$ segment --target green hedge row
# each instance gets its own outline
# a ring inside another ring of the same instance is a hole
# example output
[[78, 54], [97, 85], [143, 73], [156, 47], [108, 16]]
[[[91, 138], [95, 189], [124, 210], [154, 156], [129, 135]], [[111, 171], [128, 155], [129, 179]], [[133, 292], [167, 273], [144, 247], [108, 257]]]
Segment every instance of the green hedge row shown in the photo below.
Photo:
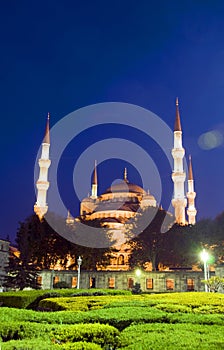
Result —
[[121, 334], [121, 347], [118, 349], [127, 350], [175, 350], [179, 349], [194, 350], [218, 350], [224, 349], [223, 326], [212, 326], [185, 324], [162, 324], [143, 324], [141, 325], [133, 325], [125, 329]]
[[193, 292], [186, 292], [184, 293], [167, 293], [161, 294], [145, 295], [145, 299], [149, 298], [151, 302], [162, 303], [177, 304], [182, 305], [186, 305], [192, 308], [196, 308], [205, 305], [223, 305], [224, 303], [224, 294], [218, 293]]
[[135, 305], [131, 307], [129, 306], [109, 308], [105, 308], [83, 312], [59, 311], [61, 312], [38, 312], [30, 310], [15, 309], [9, 308], [0, 308], [0, 320], [9, 323], [14, 320], [20, 322], [25, 321], [35, 323], [60, 324], [94, 323], [100, 323], [109, 324], [121, 330], [133, 323], [133, 322], [138, 323], [143, 322], [148, 323], [152, 322], [163, 323], [183, 323], [206, 324], [211, 324], [224, 325], [224, 315], [220, 313], [216, 314], [210, 314], [207, 309], [207, 314], [197, 313], [175, 312], [174, 308], [171, 312], [167, 312], [166, 308], [160, 309], [153, 307], [144, 307]]
[[116, 295], [112, 297], [107, 295], [108, 296], [93, 296], [89, 297], [85, 296], [81, 296], [77, 298], [70, 297], [64, 298], [65, 297], [53, 298], [48, 298], [44, 299], [39, 302], [39, 307], [41, 310], [62, 311], [60, 310], [79, 311], [87, 311], [93, 309], [98, 309], [110, 304], [112, 299], [113, 300], [123, 302], [127, 296], [124, 296]]
[[6, 343], [2, 343], [1, 348], [3, 350], [38, 350], [91, 350], [101, 350], [102, 348], [100, 345], [92, 343], [86, 342], [64, 343], [66, 344], [57, 344], [51, 341], [48, 342], [41, 339], [27, 339], [25, 340], [13, 340]]
[[40, 300], [47, 297], [52, 297], [67, 296], [71, 295], [73, 291], [65, 289], [66, 290], [57, 290], [53, 291], [49, 290], [50, 291], [43, 290], [21, 291], [5, 292], [0, 294], [0, 303], [4, 306], [18, 308], [31, 308], [35, 309], [37, 306]]
[[55, 290], [41, 290], [21, 291], [17, 291], [0, 293], [0, 303], [2, 306], [18, 308], [26, 308], [37, 309], [40, 300], [51, 297], [59, 297], [86, 296], [109, 295], [131, 295], [130, 291], [123, 290], [101, 289], [60, 289]]
[[0, 338], [3, 343], [13, 340], [17, 340], [39, 338], [48, 342], [52, 341], [53, 343], [57, 344], [61, 344], [69, 342], [75, 342], [82, 341], [91, 342], [102, 346], [109, 345], [114, 347], [118, 345], [119, 341], [119, 331], [115, 328], [111, 326], [102, 324], [87, 324], [65, 325], [54, 325], [33, 323], [23, 322], [1, 322], [0, 329]]

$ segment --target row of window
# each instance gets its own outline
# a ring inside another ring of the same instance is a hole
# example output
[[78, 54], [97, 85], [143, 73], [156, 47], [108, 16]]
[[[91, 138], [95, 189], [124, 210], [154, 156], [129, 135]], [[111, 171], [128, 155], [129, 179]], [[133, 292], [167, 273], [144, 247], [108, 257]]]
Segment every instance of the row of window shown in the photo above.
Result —
[[[175, 289], [175, 280], [169, 278], [165, 280], [166, 286], [166, 290], [170, 290], [171, 291]], [[146, 284], [146, 289], [149, 290], [153, 290], [154, 288], [154, 282], [153, 278], [147, 278], [145, 282]], [[187, 290], [190, 291], [194, 291], [195, 286], [194, 283], [194, 279], [188, 277], [187, 282]], [[112, 288], [111, 289], [115, 288], [115, 278], [113, 277], [109, 277], [108, 280], [108, 288]], [[89, 281], [89, 287], [91, 288], [95, 288], [96, 286], [96, 281], [95, 277], [91, 277]], [[132, 289], [134, 285], [134, 279], [132, 278], [128, 278], [128, 280], [127, 285], [128, 289]], [[77, 277], [72, 277], [71, 282], [71, 287], [76, 289], [77, 285]], [[58, 283], [59, 281], [59, 276], [54, 276], [53, 283], [54, 284]], [[38, 284], [42, 285], [42, 277], [38, 276], [37, 280]]]
[[124, 265], [125, 263], [124, 254], [123, 256], [122, 254], [117, 257], [119, 258], [113, 257], [110, 259], [110, 264], [113, 265]]

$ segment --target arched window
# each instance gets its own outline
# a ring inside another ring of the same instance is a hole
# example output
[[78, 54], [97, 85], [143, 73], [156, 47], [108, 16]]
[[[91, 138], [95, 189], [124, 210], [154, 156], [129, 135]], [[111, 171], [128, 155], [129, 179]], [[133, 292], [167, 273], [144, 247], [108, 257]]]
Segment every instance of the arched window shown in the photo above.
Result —
[[118, 260], [118, 265], [124, 265], [124, 255], [120, 254], [122, 255], [119, 255]]

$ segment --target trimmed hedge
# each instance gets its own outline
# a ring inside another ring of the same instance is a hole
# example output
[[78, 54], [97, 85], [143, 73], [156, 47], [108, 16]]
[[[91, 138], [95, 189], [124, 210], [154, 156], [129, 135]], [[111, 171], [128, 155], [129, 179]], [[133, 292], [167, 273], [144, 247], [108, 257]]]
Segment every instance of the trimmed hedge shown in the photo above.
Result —
[[36, 338], [38, 339], [32, 339], [16, 340], [12, 340], [5, 343], [0, 343], [1, 345], [1, 349], [4, 350], [47, 350], [51, 350], [62, 349], [57, 346], [56, 346], [50, 341], [44, 341], [40, 338]]
[[[130, 350], [134, 349], [139, 350], [173, 350], [185, 348], [187, 350], [203, 349], [210, 350], [224, 349], [224, 341], [223, 334], [224, 318], [223, 307], [224, 295], [211, 293], [178, 293], [154, 295], [141, 295], [135, 296], [129, 295], [77, 297], [47, 299], [57, 303], [65, 303], [67, 307], [76, 304], [76, 308], [87, 307], [88, 311], [78, 311], [40, 312], [29, 310], [0, 307], [0, 336], [3, 341], [2, 350], [31, 350], [71, 349], [97, 350], [101, 348], [105, 350], [114, 349]], [[41, 303], [46, 302], [42, 299]]]
[[0, 294], [0, 303], [2, 303], [2, 306], [17, 308], [36, 308], [39, 301], [47, 296], [49, 297], [52, 296], [52, 297], [59, 296], [67, 296], [71, 295], [73, 291], [65, 289], [66, 290], [58, 290], [53, 291], [49, 290], [50, 291], [44, 290], [20, 291], [6, 292]]
[[16, 340], [18, 341], [13, 340], [6, 343], [2, 343], [1, 349], [4, 350], [25, 350], [23, 349], [30, 350], [62, 350], [101, 350], [102, 348], [100, 345], [92, 343], [87, 342], [83, 342], [67, 343], [61, 345], [50, 342], [44, 341], [41, 339], [27, 339], [25, 340]]
[[1, 322], [0, 331], [0, 337], [3, 342], [7, 342], [11, 340], [18, 340], [25, 339], [40, 338], [47, 341], [47, 342], [51, 341], [57, 344], [71, 342], [83, 341], [95, 343], [104, 346], [104, 345], [117, 346], [119, 342], [119, 333], [117, 329], [111, 326], [97, 323], [93, 324], [60, 325], [54, 325], [23, 322]]
[[215, 350], [224, 348], [223, 327], [219, 326], [210, 326], [186, 324], [171, 324], [173, 325], [165, 324], [143, 324], [141, 325], [134, 325], [127, 328], [121, 333], [121, 347], [118, 349], [127, 350], [174, 350], [179, 349], [196, 350]]
[[[82, 297], [70, 298], [72, 297], [66, 298], [48, 298], [40, 301], [39, 305], [40, 309], [44, 310], [59, 311], [63, 310], [76, 311], [87, 311], [93, 309], [97, 309], [101, 308], [105, 305], [110, 303], [111, 299], [111, 296], [94, 296], [88, 297], [84, 296], [84, 297], [80, 296]], [[113, 299], [116, 298], [120, 299], [120, 297], [114, 296], [113, 295]], [[123, 296], [122, 299], [123, 301]]]
[[86, 289], [57, 289], [53, 290], [42, 290], [20, 291], [16, 291], [0, 293], [0, 304], [6, 307], [23, 308], [27, 308], [36, 309], [40, 300], [44, 299], [48, 297], [66, 297], [86, 295], [86, 296], [109, 295], [131, 295], [130, 291], [123, 290], [101, 289], [90, 289], [92, 290]]

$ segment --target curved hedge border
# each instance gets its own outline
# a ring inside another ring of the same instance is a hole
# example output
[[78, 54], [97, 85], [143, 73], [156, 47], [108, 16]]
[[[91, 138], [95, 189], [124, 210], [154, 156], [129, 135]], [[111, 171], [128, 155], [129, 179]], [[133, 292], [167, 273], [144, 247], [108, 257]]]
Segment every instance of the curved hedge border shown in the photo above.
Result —
[[22, 323], [16, 322], [2, 322], [0, 329], [0, 336], [3, 342], [7, 342], [11, 340], [31, 339], [36, 338], [41, 338], [42, 340], [51, 341], [57, 344], [82, 341], [90, 342], [98, 344], [104, 346], [104, 345], [117, 346], [119, 342], [119, 331], [115, 328], [111, 326], [97, 323], [91, 324], [62, 325], [54, 325], [23, 322]]
[[23, 349], [30, 350], [82, 350], [102, 350], [101, 346], [97, 344], [87, 342], [83, 342], [67, 343], [60, 345], [49, 342], [44, 341], [41, 339], [27, 339], [23, 340], [16, 340], [18, 341], [13, 340], [6, 343], [3, 343], [1, 349], [4, 350], [25, 350]]
[[29, 308], [34, 310], [37, 309], [39, 301], [46, 298], [53, 297], [65, 297], [88, 296], [112, 295], [131, 295], [131, 292], [126, 290], [99, 289], [59, 289], [55, 290], [41, 290], [21, 291], [17, 291], [0, 293], [0, 306], [19, 308]]

